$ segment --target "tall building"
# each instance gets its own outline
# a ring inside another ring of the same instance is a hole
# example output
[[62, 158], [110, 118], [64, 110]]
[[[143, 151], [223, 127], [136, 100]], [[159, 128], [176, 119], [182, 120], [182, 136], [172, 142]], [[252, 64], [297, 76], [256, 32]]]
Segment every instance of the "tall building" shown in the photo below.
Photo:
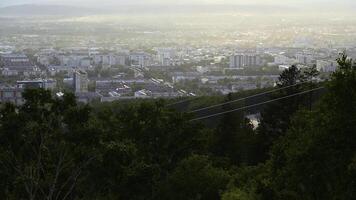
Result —
[[174, 49], [170, 48], [159, 48], [155, 51], [157, 51], [157, 57], [159, 64], [159, 65], [163, 66], [167, 66], [172, 64], [172, 60], [176, 55], [176, 51]]
[[75, 93], [84, 93], [88, 92], [88, 82], [89, 82], [87, 73], [86, 72], [81, 70], [78, 70], [74, 72], [73, 80]]
[[132, 66], [141, 67], [145, 67], [149, 65], [150, 65], [150, 59], [151, 59], [149, 55], [145, 53], [141, 52], [137, 52], [139, 53], [131, 53], [129, 57], [130, 59], [130, 65]]
[[129, 56], [125, 54], [119, 54], [121, 55], [116, 55], [115, 58], [115, 63], [116, 65], [125, 66], [129, 64]]
[[335, 72], [337, 68], [338, 64], [337, 61], [330, 60], [332, 61], [317, 60], [317, 65], [316, 63], [317, 69], [318, 71], [323, 72]]
[[306, 52], [299, 52], [301, 53], [297, 53], [295, 57], [296, 57], [297, 62], [301, 64], [308, 65], [312, 64], [315, 59], [312, 53]]
[[248, 67], [259, 66], [261, 62], [260, 56], [259, 56], [255, 54], [247, 53], [249, 54], [235, 54], [230, 57], [230, 68], [239, 68]]

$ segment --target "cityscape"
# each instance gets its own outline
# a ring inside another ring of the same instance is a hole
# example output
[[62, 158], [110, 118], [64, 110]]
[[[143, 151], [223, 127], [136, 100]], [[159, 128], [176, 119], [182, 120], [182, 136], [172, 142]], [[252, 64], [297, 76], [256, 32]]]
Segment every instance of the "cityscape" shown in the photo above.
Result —
[[[355, 20], [327, 19], [322, 16], [313, 18], [315, 21], [307, 22], [306, 16], [298, 18], [289, 15], [282, 19], [277, 15], [272, 14], [268, 22], [257, 14], [232, 14], [228, 11], [222, 14], [214, 13], [210, 15], [203, 12], [197, 14], [187, 11], [187, 13], [160, 14], [156, 16], [149, 13], [118, 16], [108, 15], [82, 16], [20, 17], [1, 17], [0, 54], [1, 60], [2, 92], [14, 92], [12, 98], [5, 94], [0, 101], [22, 102], [18, 98], [24, 85], [20, 83], [26, 81], [30, 86], [42, 80], [42, 86], [60, 94], [66, 91], [75, 92], [82, 102], [99, 101], [103, 102], [124, 99], [147, 98], [169, 98], [203, 96], [225, 94], [246, 90], [273, 87], [281, 72], [293, 65], [297, 65], [300, 69], [315, 66], [321, 74], [320, 79], [326, 79], [337, 67], [336, 58], [345, 50], [351, 58], [356, 56]], [[77, 73], [82, 74], [79, 79], [84, 81], [74, 81]], [[31, 5], [20, 9], [32, 9]], [[165, 21], [160, 18], [170, 17]], [[11, 10], [17, 10], [12, 7], [7, 8]], [[48, 87], [45, 83], [51, 83]]]
[[356, 3], [352, 0], [96, 0], [0, 0], [0, 199], [15, 200], [352, 200], [356, 197]]

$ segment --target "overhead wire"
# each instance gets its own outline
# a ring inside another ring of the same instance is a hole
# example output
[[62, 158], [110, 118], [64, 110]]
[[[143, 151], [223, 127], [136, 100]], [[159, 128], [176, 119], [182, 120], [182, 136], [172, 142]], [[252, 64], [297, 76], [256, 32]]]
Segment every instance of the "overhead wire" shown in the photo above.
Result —
[[241, 101], [242, 101], [256, 97], [257, 97], [272, 93], [282, 90], [297, 86], [305, 83], [312, 82], [312, 80], [310, 80], [308, 81], [300, 82], [295, 84], [279, 88], [257, 94], [234, 100], [229, 101], [222, 103], [213, 105], [206, 107], [205, 107], [190, 111], [187, 113], [194, 113], [202, 111], [207, 110], [218, 107]]
[[297, 93], [274, 99], [251, 105], [242, 107], [239, 108], [226, 111], [213, 114], [197, 118], [190, 120], [191, 122], [196, 121], [202, 120], [218, 116], [234, 112], [247, 109], [266, 104], [281, 100], [286, 99], [304, 94], [320, 90], [326, 88], [324, 87], [320, 87], [313, 89]]

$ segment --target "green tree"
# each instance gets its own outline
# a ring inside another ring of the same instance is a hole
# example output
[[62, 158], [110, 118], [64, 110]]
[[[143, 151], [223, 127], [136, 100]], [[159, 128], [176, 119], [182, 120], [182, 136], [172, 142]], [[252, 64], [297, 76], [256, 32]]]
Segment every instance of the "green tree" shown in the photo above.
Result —
[[[299, 109], [300, 103], [300, 98], [291, 98], [273, 103], [269, 104], [266, 108], [261, 114], [260, 133], [264, 134], [274, 138], [283, 134], [287, 130], [290, 121], [290, 117]], [[277, 86], [278, 88], [282, 88], [294, 85], [304, 80], [302, 73], [296, 66], [292, 66], [292, 67], [284, 71], [280, 76]], [[273, 94], [272, 98], [276, 98], [285, 96], [301, 92], [301, 86], [297, 86], [288, 88], [284, 90], [279, 91], [277, 94]]]
[[[212, 148], [213, 155], [215, 155], [216, 159], [224, 162], [224, 160], [231, 164], [238, 165], [248, 165], [255, 164], [258, 160], [258, 147], [257, 143], [259, 139], [259, 135], [256, 135], [250, 122], [248, 119], [246, 119], [243, 112], [233, 112], [224, 115], [214, 133]], [[234, 108], [234, 106], [230, 104], [224, 106], [224, 110], [228, 111]], [[232, 100], [232, 96], [228, 94], [227, 102]]]
[[178, 200], [184, 199], [193, 200], [197, 200], [201, 199], [208, 200], [213, 200], [220, 199], [220, 194], [226, 187], [230, 179], [230, 175], [224, 170], [219, 168], [214, 167], [212, 163], [207, 156], [193, 155], [183, 160], [183, 161], [178, 164], [177, 168], [169, 175], [166, 181], [162, 183], [161, 191], [157, 197], [157, 199], [173, 200], [177, 199]]
[[234, 188], [226, 192], [222, 195], [222, 200], [254, 200], [255, 198], [248, 193], [244, 191], [237, 188]]
[[269, 168], [270, 186], [274, 191], [276, 195], [276, 199], [354, 199], [356, 196], [355, 171], [353, 167], [356, 153], [356, 137], [355, 133], [356, 127], [356, 88], [354, 87], [356, 83], [356, 66], [350, 58], [349, 60], [345, 54], [338, 61], [340, 69], [331, 76], [331, 80], [327, 85], [327, 93], [318, 106], [312, 112], [304, 111], [299, 113], [294, 119], [292, 124], [286, 136], [282, 137], [274, 146], [271, 153], [271, 159], [268, 163]]
[[83, 172], [90, 162], [95, 159], [96, 131], [88, 127], [89, 111], [87, 107], [77, 106], [74, 95], [66, 95], [61, 99], [53, 99], [49, 91], [41, 90], [27, 90], [23, 95], [25, 100], [25, 104], [19, 107], [9, 104], [4, 105], [0, 111], [0, 184], [1, 186], [0, 195], [2, 199], [67, 199], [76, 193], [77, 183]]
[[95, 120], [92, 124], [103, 132], [100, 138], [101, 147], [101, 151], [100, 159], [93, 163], [89, 172], [88, 180], [83, 189], [88, 188], [91, 192], [94, 187], [94, 193], [90, 194], [90, 197], [105, 197], [108, 199], [155, 199], [157, 186], [177, 167], [175, 166], [192, 153], [201, 153], [206, 152], [207, 145], [209, 138], [200, 125], [189, 123], [190, 117], [185, 114], [168, 110], [164, 107], [162, 102], [138, 102], [132, 101], [128, 103], [111, 104], [111, 105], [98, 108], [95, 112]]
[[[260, 125], [258, 129], [259, 134], [263, 135], [265, 137], [264, 152], [267, 153], [270, 147], [276, 139], [285, 134], [290, 125], [291, 117], [302, 107], [306, 107], [309, 98], [305, 97], [308, 95], [300, 95], [274, 102], [267, 105], [261, 113]], [[271, 99], [281, 98], [290, 95], [296, 94], [308, 89], [310, 90], [313, 85], [298, 84], [312, 79], [318, 74], [314, 70], [314, 68], [305, 71], [304, 73], [294, 65], [288, 69], [282, 72], [280, 76], [277, 84], [277, 88], [285, 88], [271, 95]], [[269, 156], [265, 155], [266, 159]]]

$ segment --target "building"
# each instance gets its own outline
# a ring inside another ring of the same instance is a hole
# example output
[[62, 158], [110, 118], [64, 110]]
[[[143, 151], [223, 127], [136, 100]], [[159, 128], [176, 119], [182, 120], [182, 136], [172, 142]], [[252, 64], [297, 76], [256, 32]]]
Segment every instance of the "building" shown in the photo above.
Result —
[[18, 88], [27, 89], [36, 89], [40, 88], [48, 90], [53, 90], [56, 86], [56, 82], [57, 81], [49, 79], [51, 80], [31, 80], [21, 81], [17, 81], [17, 86]]
[[74, 72], [73, 80], [74, 88], [75, 93], [84, 93], [88, 92], [88, 85], [89, 81], [88, 79], [88, 75], [85, 71], [79, 70], [78, 70]]
[[36, 72], [37, 70], [35, 66], [31, 63], [29, 58], [26, 55], [22, 54], [7, 54], [5, 55], [1, 55], [0, 58], [0, 62], [2, 66], [3, 70], [2, 69], [2, 74], [6, 76], [23, 75], [27, 76], [32, 74]]
[[115, 55], [115, 65], [123, 66], [127, 66], [129, 62], [128, 63], [129, 57], [129, 56], [125, 54], [121, 54], [119, 55]]
[[137, 98], [151, 98], [152, 94], [152, 92], [148, 90], [144, 89], [142, 90], [137, 91], [134, 93], [134, 97]]
[[337, 68], [338, 64], [336, 61], [331, 61], [317, 60], [317, 70], [321, 72], [335, 72]]
[[90, 59], [87, 54], [69, 54], [71, 55], [65, 54], [60, 54], [58, 57], [59, 63], [56, 63], [63, 66], [74, 67], [86, 65], [86, 66], [90, 65]]
[[47, 68], [49, 72], [52, 76], [56, 75], [58, 73], [64, 73], [68, 75], [72, 75], [75, 70], [75, 68], [67, 66], [59, 65], [57, 66], [53, 65]]
[[18, 76], [19, 74], [20, 73], [16, 70], [11, 70], [8, 68], [3, 68], [1, 72], [2, 75], [6, 77], [14, 76]]
[[12, 103], [16, 105], [20, 105], [24, 103], [24, 101], [22, 97], [22, 94], [24, 90], [23, 88], [12, 87], [8, 87], [2, 86], [4, 87], [0, 87], [0, 103]]
[[157, 57], [159, 65], [164, 66], [169, 66], [173, 64], [173, 58], [177, 57], [176, 56], [176, 51], [174, 49], [170, 48], [160, 48], [156, 49], [157, 53]]
[[4, 54], [6, 55], [1, 55], [0, 59], [2, 63], [6, 66], [16, 66], [31, 65], [29, 58], [26, 55], [22, 54]]
[[130, 66], [142, 67], [146, 67], [150, 65], [151, 58], [148, 54], [144, 53], [133, 53], [131, 54], [130, 54], [129, 58], [130, 62]]
[[243, 53], [239, 54], [235, 54], [231, 56], [230, 57], [230, 68], [238, 68], [249, 67], [260, 66], [261, 64], [261, 59], [259, 55], [251, 53]]
[[[107, 96], [108, 93], [111, 96], [118, 94], [120, 96], [122, 96], [131, 93], [132, 91], [131, 86], [130, 88], [129, 84], [124, 83], [124, 81], [118, 80], [104, 80], [100, 81], [96, 81], [96, 92], [102, 94], [103, 96]], [[112, 94], [114, 95], [111, 95]]]
[[56, 82], [53, 80], [31, 80], [27, 81], [17, 81], [17, 82], [16, 86], [0, 86], [0, 103], [5, 103], [7, 102], [12, 103], [16, 105], [22, 105], [24, 102], [22, 95], [25, 89], [34, 89], [41, 88], [49, 90], [54, 89]]
[[116, 64], [116, 59], [114, 55], [110, 54], [104, 55], [100, 54], [98, 55], [94, 55], [93, 57], [93, 61], [95, 65], [104, 65], [111, 66]]
[[82, 58], [80, 61], [80, 67], [87, 67], [91, 65], [91, 60], [88, 56], [88, 58]]
[[297, 63], [298, 62], [294, 59], [288, 57], [284, 55], [278, 55], [274, 57], [274, 63], [272, 64], [277, 65], [292, 65]]
[[295, 57], [296, 57], [297, 62], [300, 64], [309, 65], [313, 64], [314, 61], [315, 63], [315, 59], [312, 53], [304, 52], [300, 53], [297, 53]]

